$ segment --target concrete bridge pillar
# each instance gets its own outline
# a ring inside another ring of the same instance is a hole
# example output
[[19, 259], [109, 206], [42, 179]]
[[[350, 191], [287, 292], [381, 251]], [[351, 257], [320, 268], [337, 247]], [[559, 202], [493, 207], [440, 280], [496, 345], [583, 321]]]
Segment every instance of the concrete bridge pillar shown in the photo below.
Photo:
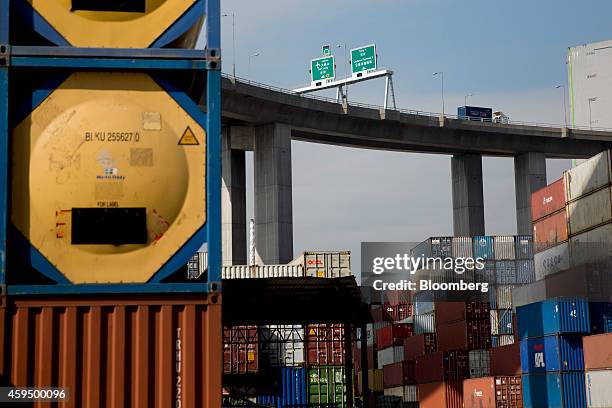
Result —
[[517, 224], [517, 233], [520, 235], [532, 235], [531, 214], [531, 194], [535, 191], [547, 185], [546, 166], [546, 159], [544, 153], [534, 152], [522, 153], [514, 157], [515, 189]]
[[222, 260], [224, 266], [246, 264], [247, 260], [246, 227], [246, 194], [245, 151], [232, 149], [232, 132], [230, 127], [224, 127], [222, 133], [221, 155], [222, 159]]
[[485, 231], [483, 190], [482, 159], [481, 155], [475, 154], [463, 154], [459, 155], [454, 155], [451, 160], [452, 193], [453, 207], [453, 232], [455, 236], [465, 236], [484, 235]]
[[254, 200], [256, 249], [260, 259], [265, 264], [287, 263], [293, 259], [292, 193], [291, 140], [291, 130], [288, 125], [278, 124], [271, 124], [255, 128], [254, 147]]

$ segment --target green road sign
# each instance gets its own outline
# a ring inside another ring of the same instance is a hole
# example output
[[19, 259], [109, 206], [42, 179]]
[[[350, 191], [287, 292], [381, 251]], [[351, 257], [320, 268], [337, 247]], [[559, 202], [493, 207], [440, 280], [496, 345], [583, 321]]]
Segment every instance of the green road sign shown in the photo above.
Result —
[[326, 57], [318, 58], [311, 60], [311, 81], [316, 82], [324, 80], [333, 80], [335, 77], [335, 65], [334, 56], [328, 56]]
[[363, 47], [356, 48], [351, 50], [351, 71], [353, 75], [362, 72], [367, 72], [371, 71], [376, 70], [377, 66], [377, 61], [376, 48], [375, 44], [371, 44]]

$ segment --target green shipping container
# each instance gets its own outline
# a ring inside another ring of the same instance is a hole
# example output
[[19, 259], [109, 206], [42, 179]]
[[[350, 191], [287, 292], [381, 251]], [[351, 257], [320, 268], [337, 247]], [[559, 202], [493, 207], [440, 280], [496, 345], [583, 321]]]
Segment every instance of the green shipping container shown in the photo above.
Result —
[[308, 393], [309, 403], [313, 405], [318, 404], [334, 404], [339, 408], [346, 407], [346, 384], [344, 372], [344, 367], [340, 366], [313, 366], [309, 369], [308, 376]]

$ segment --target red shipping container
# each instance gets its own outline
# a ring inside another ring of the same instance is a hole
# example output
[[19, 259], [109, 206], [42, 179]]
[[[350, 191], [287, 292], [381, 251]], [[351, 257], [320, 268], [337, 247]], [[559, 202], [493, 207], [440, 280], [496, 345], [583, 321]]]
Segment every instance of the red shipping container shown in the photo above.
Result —
[[415, 336], [406, 338], [404, 341], [404, 360], [413, 360], [422, 355], [436, 352], [437, 350], [436, 333], [426, 333]]
[[223, 329], [223, 372], [226, 374], [241, 374], [256, 373], [259, 371], [258, 360], [258, 335], [256, 326], [235, 326]]
[[533, 237], [534, 251], [539, 252], [568, 240], [568, 228], [566, 214], [565, 210], [563, 210], [533, 223]]
[[425, 384], [419, 384], [418, 386], [419, 408], [463, 408], [463, 381], [457, 381], [433, 382]]
[[376, 342], [379, 349], [390, 347], [394, 345], [402, 345], [405, 338], [410, 337], [413, 333], [413, 325], [406, 323], [404, 324], [392, 324], [377, 330], [376, 335]]
[[[374, 345], [367, 347], [366, 351], [368, 362], [368, 369], [376, 369], [376, 358], [377, 354], [374, 350]], [[357, 371], [361, 369], [361, 349], [354, 346], [353, 351], [353, 363], [354, 367]]]
[[469, 377], [469, 355], [467, 350], [454, 350], [452, 351], [442, 351], [421, 356], [416, 359], [415, 372], [416, 382], [420, 384], [423, 383], [448, 380], [462, 380]]
[[405, 385], [412, 385], [416, 383], [415, 372], [415, 363], [414, 360], [399, 362], [383, 366], [383, 382], [384, 388], [388, 388], [397, 387]]
[[371, 309], [371, 313], [373, 320], [374, 323], [377, 323], [391, 321], [390, 315], [386, 312], [386, 307], [382, 306], [379, 307]]
[[487, 377], [463, 380], [463, 399], [465, 408], [483, 408], [488, 407], [519, 408], [523, 407], [522, 397], [521, 380], [521, 376], [504, 376], [500, 377]]
[[464, 350], [491, 349], [491, 335], [490, 320], [488, 321], [481, 321], [475, 322], [461, 321], [437, 326], [437, 346], [439, 351], [460, 349]]
[[489, 303], [481, 302], [447, 302], [441, 301], [435, 303], [435, 320], [437, 325], [465, 320], [473, 321], [474, 320], [490, 320], [490, 308]]
[[519, 343], [517, 341], [516, 343], [509, 345], [490, 349], [490, 374], [493, 376], [512, 376], [521, 374], [520, 349]]
[[387, 304], [383, 305], [384, 311], [388, 320], [394, 322], [400, 321], [412, 316], [412, 304], [404, 303], [395, 305]]
[[343, 324], [318, 324], [307, 326], [308, 360], [308, 365], [344, 365], [344, 357]]
[[566, 202], [566, 197], [564, 179], [562, 176], [562, 178], [531, 194], [531, 208], [532, 220], [536, 221], [559, 210], [564, 209]]
[[596, 369], [612, 369], [612, 333], [607, 333], [605, 334], [587, 336], [583, 337], [584, 361], [585, 369], [589, 370]]
[[392, 305], [392, 306], [402, 304], [411, 303], [411, 291], [388, 290], [383, 292], [384, 303]]

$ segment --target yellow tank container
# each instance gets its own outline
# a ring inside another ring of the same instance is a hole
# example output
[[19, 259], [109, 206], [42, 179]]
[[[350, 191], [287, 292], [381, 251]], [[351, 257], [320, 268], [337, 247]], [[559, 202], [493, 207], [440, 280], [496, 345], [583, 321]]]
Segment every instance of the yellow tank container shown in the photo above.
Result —
[[[200, 13], [190, 9], [196, 6], [199, 0], [26, 0], [35, 12], [70, 45], [77, 47], [134, 48], [149, 48], [164, 35], [170, 37], [167, 42], [172, 42], [175, 48], [194, 48], [203, 20], [198, 14], [203, 14], [203, 5]], [[36, 30], [44, 36], [49, 36], [45, 30]], [[171, 27], [175, 27], [172, 32], [168, 31]], [[191, 16], [187, 14], [191, 10]]]
[[60, 272], [72, 283], [95, 283], [146, 282], [204, 225], [206, 218], [205, 173], [206, 161], [206, 134], [204, 128], [186, 112], [176, 100], [145, 73], [112, 73], [78, 72], [72, 74], [54, 90], [12, 131], [12, 222], [25, 238]]

